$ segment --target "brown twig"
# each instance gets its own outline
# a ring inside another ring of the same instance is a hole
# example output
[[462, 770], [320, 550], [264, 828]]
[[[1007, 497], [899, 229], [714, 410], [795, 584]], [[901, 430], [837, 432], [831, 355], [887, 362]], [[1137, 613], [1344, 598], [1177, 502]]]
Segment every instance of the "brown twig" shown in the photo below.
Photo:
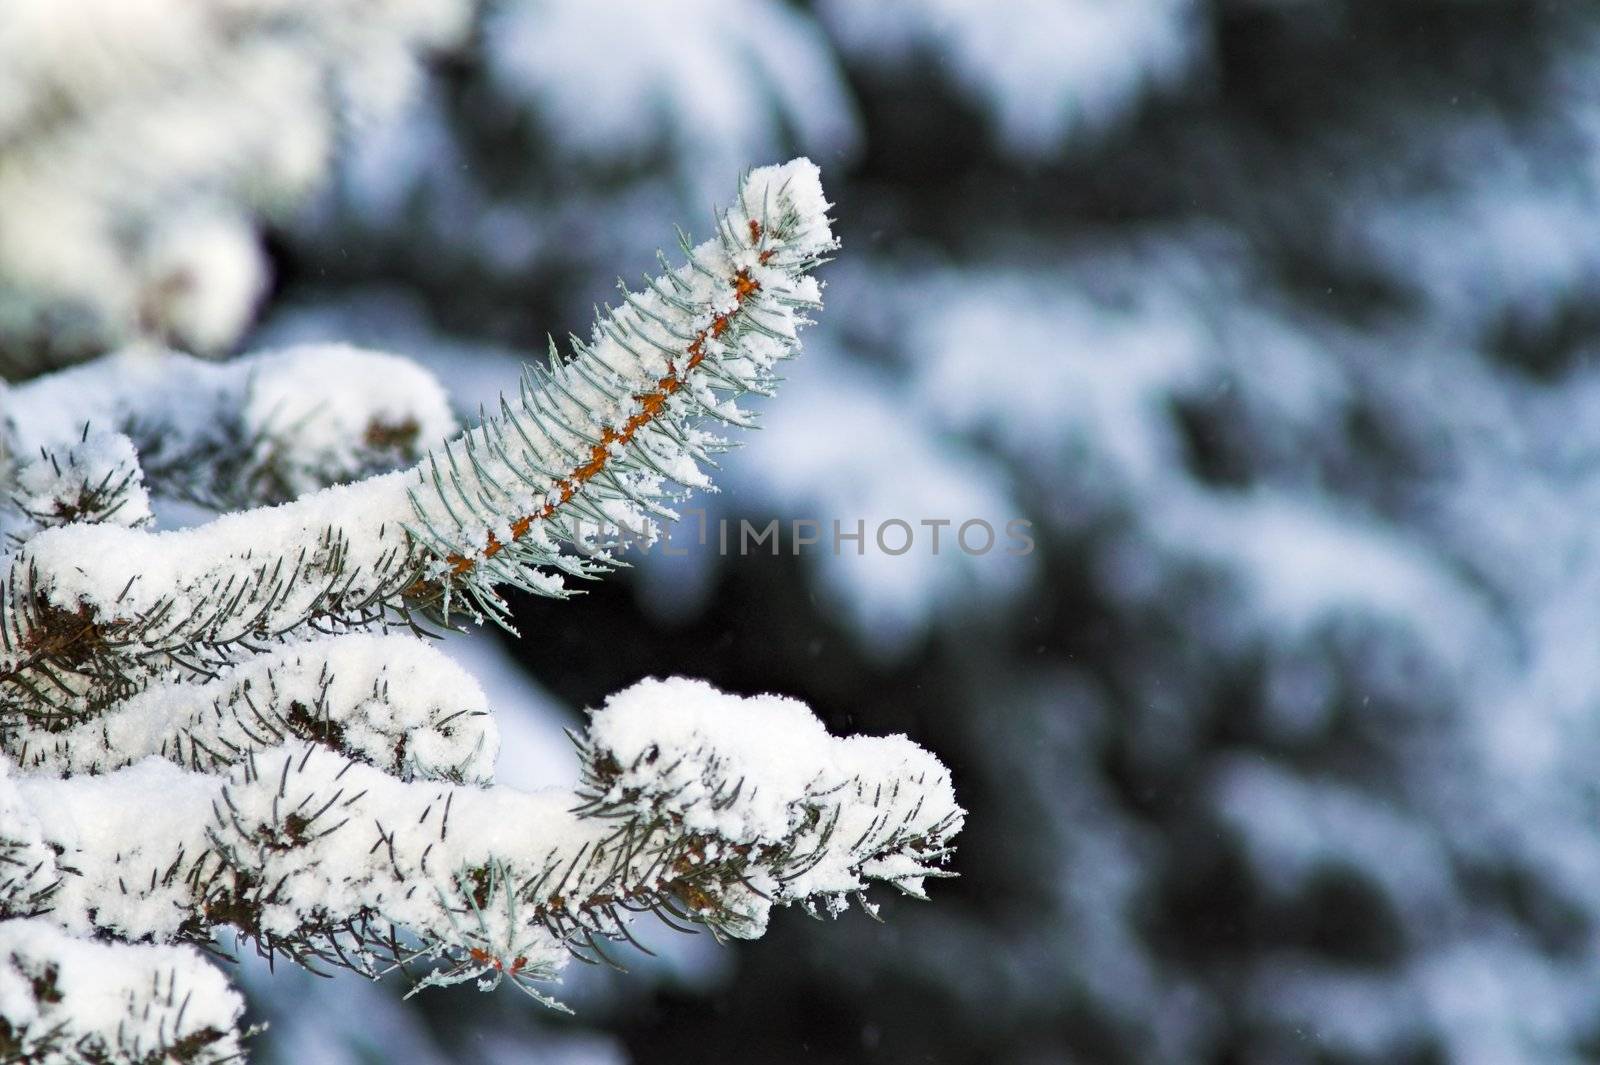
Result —
[[[672, 366], [668, 373], [659, 379], [652, 390], [634, 396], [641, 407], [618, 428], [607, 427], [591, 450], [589, 459], [559, 481], [559, 497], [534, 513], [520, 517], [510, 525], [511, 541], [521, 539], [536, 522], [544, 520], [572, 498], [585, 482], [603, 472], [612, 455], [611, 445], [626, 445], [635, 434], [658, 416], [671, 396], [683, 388], [687, 377], [704, 360], [706, 340], [720, 337], [743, 307], [747, 298], [760, 290], [760, 284], [741, 268], [731, 280], [735, 298], [735, 307], [716, 315], [710, 323], [696, 334], [686, 348], [687, 358], [681, 367]], [[477, 563], [477, 558], [455, 554], [447, 557], [453, 576], [471, 572]], [[481, 557], [490, 559], [504, 548], [505, 543], [491, 533]], [[758, 233], [757, 223], [751, 222], [753, 233]]]

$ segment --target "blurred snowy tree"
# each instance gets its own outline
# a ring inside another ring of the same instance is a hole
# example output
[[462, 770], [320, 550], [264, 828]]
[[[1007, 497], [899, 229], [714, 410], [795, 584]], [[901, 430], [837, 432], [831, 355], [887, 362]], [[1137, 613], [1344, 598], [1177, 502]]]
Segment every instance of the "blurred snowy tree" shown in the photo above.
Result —
[[269, 278], [253, 225], [256, 214], [284, 213], [325, 175], [337, 138], [393, 111], [412, 91], [422, 51], [450, 44], [468, 28], [471, 0], [94, 0], [64, 7], [51, 0], [16, 0], [0, 17], [0, 200], [7, 215], [0, 229], [0, 368], [8, 377], [80, 358], [140, 335], [207, 352], [229, 349], [249, 323]]

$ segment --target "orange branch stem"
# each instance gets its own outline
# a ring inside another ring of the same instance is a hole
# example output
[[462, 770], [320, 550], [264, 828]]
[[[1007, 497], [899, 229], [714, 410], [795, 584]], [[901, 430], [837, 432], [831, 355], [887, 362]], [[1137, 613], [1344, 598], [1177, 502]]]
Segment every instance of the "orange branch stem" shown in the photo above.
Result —
[[[557, 498], [534, 513], [519, 517], [510, 525], [512, 543], [527, 534], [535, 522], [545, 520], [574, 496], [583, 484], [603, 471], [612, 456], [611, 445], [626, 445], [638, 431], [652, 422], [664, 408], [670, 396], [682, 389], [688, 376], [706, 357], [706, 340], [720, 337], [727, 329], [732, 318], [739, 313], [748, 297], [760, 290], [760, 284], [741, 269], [731, 280], [736, 304], [730, 309], [716, 315], [706, 327], [698, 331], [685, 350], [687, 357], [680, 369], [669, 364], [669, 372], [657, 381], [653, 389], [635, 396], [640, 408], [619, 427], [607, 427], [591, 450], [589, 459], [560, 480]], [[477, 563], [473, 557], [454, 554], [446, 558], [454, 575], [468, 573]], [[507, 544], [491, 533], [482, 554], [484, 558], [494, 557]], [[758, 223], [751, 222], [752, 232], [759, 234]]]

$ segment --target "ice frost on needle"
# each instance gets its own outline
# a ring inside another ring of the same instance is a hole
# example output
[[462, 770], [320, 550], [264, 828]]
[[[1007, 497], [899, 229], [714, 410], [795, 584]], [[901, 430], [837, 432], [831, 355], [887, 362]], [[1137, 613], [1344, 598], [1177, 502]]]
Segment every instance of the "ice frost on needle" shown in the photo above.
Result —
[[566, 357], [552, 347], [550, 370], [529, 369], [518, 404], [503, 403], [501, 415], [449, 444], [419, 470], [425, 490], [413, 493], [418, 536], [434, 554], [429, 576], [493, 617], [504, 613], [494, 585], [507, 584], [549, 594], [564, 594], [566, 576], [586, 576], [608, 567], [604, 554], [562, 552], [558, 543], [587, 545], [603, 534], [624, 533], [649, 542], [683, 490], [710, 486], [700, 465], [728, 444], [708, 426], [748, 427], [754, 416], [737, 404], [744, 394], [770, 395], [779, 381], [777, 365], [799, 352], [798, 333], [808, 311], [820, 305], [820, 284], [808, 273], [836, 248], [817, 169], [807, 159], [754, 171], [742, 181], [734, 205], [716, 218], [717, 237], [694, 248], [680, 240], [686, 262], [645, 280], [638, 292], [619, 281], [619, 306], [600, 315], [588, 341], [572, 337]]

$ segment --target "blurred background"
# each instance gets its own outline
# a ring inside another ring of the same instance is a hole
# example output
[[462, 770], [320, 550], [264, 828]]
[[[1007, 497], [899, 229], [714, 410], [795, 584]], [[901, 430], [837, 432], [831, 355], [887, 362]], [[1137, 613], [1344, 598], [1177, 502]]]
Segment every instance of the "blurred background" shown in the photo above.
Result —
[[954, 867], [928, 904], [882, 897], [884, 922], [782, 913], [765, 940], [728, 947], [660, 931], [626, 973], [570, 973], [567, 1019], [512, 996], [405, 989], [245, 966], [265, 1062], [1561, 1063], [1600, 1060], [1600, 352], [1600, 8], [1573, 0], [817, 0], [673, 0], [127, 0], [20, 0], [0, 14], [0, 361], [12, 380], [143, 335], [218, 355], [303, 340], [346, 340], [415, 356], [442, 377], [468, 419], [555, 336], [587, 331], [591, 305], [652, 267], [675, 222], [703, 238], [741, 169], [806, 153], [821, 165], [845, 247], [825, 272], [827, 305], [760, 432], [726, 459], [707, 520], [1031, 520], [1031, 555], [850, 552], [653, 555], [573, 602], [519, 602], [520, 643], [484, 632], [451, 647], [484, 679], [507, 736], [501, 777], [527, 787], [571, 778], [559, 726], [641, 675], [681, 674], [804, 698], [835, 731], [904, 732], [950, 764], [969, 815]]

